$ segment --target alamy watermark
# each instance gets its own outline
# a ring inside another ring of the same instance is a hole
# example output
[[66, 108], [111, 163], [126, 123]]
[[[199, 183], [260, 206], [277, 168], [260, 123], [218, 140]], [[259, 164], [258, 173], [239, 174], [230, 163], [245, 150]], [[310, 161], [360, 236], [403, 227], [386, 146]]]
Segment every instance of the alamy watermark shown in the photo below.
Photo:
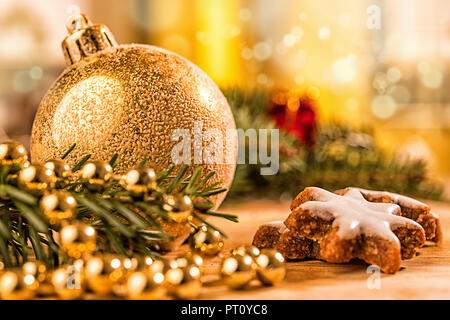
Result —
[[375, 30], [380, 30], [381, 28], [381, 8], [377, 5], [370, 5], [366, 10], [368, 17], [366, 21], [366, 25], [368, 29], [372, 30], [377, 29]]
[[171, 157], [174, 164], [234, 164], [237, 151], [237, 164], [259, 164], [263, 166], [260, 170], [261, 175], [275, 175], [279, 169], [279, 129], [248, 129], [244, 131], [243, 129], [230, 129], [226, 130], [225, 135], [221, 130], [214, 128], [205, 128], [203, 121], [195, 121], [192, 130], [183, 128], [174, 130], [171, 137], [172, 141], [178, 142], [173, 148], [171, 152]]
[[371, 275], [367, 278], [366, 284], [368, 289], [371, 290], [380, 290], [381, 288], [381, 272], [379, 267], [374, 265], [370, 265], [369, 267], [368, 265], [366, 272]]

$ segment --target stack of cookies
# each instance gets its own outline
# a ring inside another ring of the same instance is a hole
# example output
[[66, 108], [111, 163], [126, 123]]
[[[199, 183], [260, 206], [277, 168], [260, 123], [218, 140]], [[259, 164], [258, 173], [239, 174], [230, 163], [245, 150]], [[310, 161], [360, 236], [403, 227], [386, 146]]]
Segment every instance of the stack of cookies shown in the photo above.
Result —
[[443, 238], [438, 216], [431, 211], [428, 205], [411, 198], [388, 192], [374, 191], [357, 188], [347, 188], [333, 193], [316, 187], [307, 187], [293, 201], [291, 205], [291, 212], [285, 221], [270, 222], [259, 227], [253, 239], [253, 244], [260, 248], [274, 248], [280, 251], [286, 259], [291, 260], [314, 258], [333, 263], [344, 263], [356, 258], [371, 264], [377, 265], [384, 273], [394, 273], [400, 269], [402, 259], [409, 259], [414, 257], [417, 249], [424, 245], [426, 240], [439, 244]]

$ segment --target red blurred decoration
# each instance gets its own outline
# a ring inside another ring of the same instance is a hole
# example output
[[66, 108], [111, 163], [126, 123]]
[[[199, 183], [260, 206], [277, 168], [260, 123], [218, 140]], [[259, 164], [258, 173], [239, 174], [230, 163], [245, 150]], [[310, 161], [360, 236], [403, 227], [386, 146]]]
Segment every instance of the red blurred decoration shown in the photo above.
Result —
[[307, 97], [292, 95], [285, 93], [276, 93], [272, 98], [269, 113], [279, 128], [296, 136], [301, 142], [307, 146], [312, 146], [315, 141], [315, 137], [317, 126], [317, 122], [315, 110], [315, 101]]

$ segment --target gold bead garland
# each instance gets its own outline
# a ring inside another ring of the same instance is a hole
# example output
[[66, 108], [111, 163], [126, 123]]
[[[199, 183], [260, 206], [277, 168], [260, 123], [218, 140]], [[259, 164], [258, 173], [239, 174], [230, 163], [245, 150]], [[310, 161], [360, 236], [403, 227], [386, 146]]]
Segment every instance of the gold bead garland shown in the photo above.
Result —
[[39, 195], [48, 190], [53, 189], [56, 181], [56, 178], [53, 171], [42, 165], [30, 165], [19, 172], [18, 180], [20, 186], [34, 194]]
[[232, 249], [229, 256], [225, 257], [222, 261], [221, 266], [222, 279], [225, 284], [232, 289], [241, 289], [247, 287], [253, 280], [258, 279], [264, 285], [274, 285], [282, 281], [285, 277], [286, 273], [285, 260], [281, 253], [273, 249], [266, 249], [260, 250], [256, 247], [252, 245], [243, 245]]
[[[97, 249], [97, 233], [95, 227], [75, 219], [77, 202], [70, 192], [59, 190], [55, 182], [67, 183], [67, 179], [75, 176], [63, 160], [51, 160], [42, 165], [28, 163], [26, 152], [10, 152], [8, 156], [2, 155], [0, 149], [0, 167], [12, 164], [21, 166], [21, 170], [10, 170], [12, 174], [17, 176], [18, 185], [38, 197], [41, 213], [52, 226], [58, 226], [57, 242], [61, 251], [65, 253], [70, 263], [51, 269], [40, 261], [27, 261], [21, 268], [3, 269], [3, 262], [0, 262], [0, 298], [5, 299], [28, 299], [36, 297], [57, 296], [62, 299], [81, 299], [90, 291], [98, 296], [113, 296], [132, 299], [158, 299], [170, 297], [178, 299], [193, 299], [199, 297], [204, 283], [204, 265], [203, 256], [217, 256], [225, 246], [219, 232], [205, 225], [198, 226], [190, 238], [191, 252], [173, 259], [157, 258], [139, 255], [128, 257], [106, 253], [94, 253]], [[266, 285], [274, 285], [283, 279], [285, 275], [284, 261], [277, 251], [263, 250], [248, 245], [234, 248], [229, 255], [222, 260], [221, 273], [225, 284], [234, 289], [244, 288], [256, 279]], [[112, 166], [108, 162], [92, 160], [85, 163], [76, 174], [90, 190], [104, 190], [113, 180], [119, 182], [124, 189], [130, 192], [131, 197], [139, 201], [152, 196], [160, 191], [157, 186], [155, 173], [152, 169], [140, 167], [133, 173], [120, 179], [112, 175]], [[163, 207], [167, 211], [170, 220], [176, 222], [189, 222], [193, 220], [194, 210], [206, 211], [212, 208], [211, 200], [195, 198], [180, 193], [168, 194], [162, 193]], [[13, 149], [21, 148], [19, 144], [6, 144]]]

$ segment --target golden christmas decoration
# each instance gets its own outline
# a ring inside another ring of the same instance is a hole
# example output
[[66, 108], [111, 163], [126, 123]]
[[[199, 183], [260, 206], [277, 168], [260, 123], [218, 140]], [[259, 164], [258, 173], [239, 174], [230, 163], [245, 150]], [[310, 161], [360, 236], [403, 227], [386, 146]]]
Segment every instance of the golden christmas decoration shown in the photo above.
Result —
[[[42, 100], [33, 125], [31, 147], [31, 154], [34, 162], [43, 163], [48, 159], [58, 158], [75, 142], [76, 147], [67, 158], [68, 163], [73, 166], [87, 154], [91, 154], [93, 158], [108, 161], [116, 152], [122, 158], [115, 169], [117, 174], [123, 174], [140, 163], [143, 159], [148, 158], [147, 164], [159, 172], [175, 163], [190, 162], [195, 166], [202, 166], [204, 176], [213, 171], [217, 172], [209, 183], [221, 181], [226, 189], [230, 186], [234, 175], [237, 156], [237, 138], [233, 135], [227, 138], [227, 130], [235, 129], [234, 119], [227, 101], [218, 87], [205, 73], [192, 63], [176, 54], [153, 46], [135, 44], [118, 45], [107, 27], [93, 24], [84, 15], [80, 14], [71, 18], [67, 26], [69, 34], [63, 42], [63, 49], [68, 67], [53, 85]], [[217, 161], [204, 161], [204, 152], [217, 145], [221, 147], [217, 152]], [[173, 134], [180, 129], [186, 129], [189, 134], [180, 143], [180, 138], [174, 139]], [[225, 197], [225, 192], [214, 197], [217, 208]], [[214, 133], [212, 142], [202, 136], [205, 131]], [[187, 145], [186, 152], [175, 152], [183, 145]]]
[[0, 298], [4, 300], [26, 300], [35, 297], [37, 290], [39, 287], [39, 283], [32, 274], [26, 274], [19, 268], [17, 269], [10, 269], [3, 272], [0, 276]]
[[77, 260], [73, 265], [66, 265], [58, 268], [52, 272], [51, 282], [55, 291], [59, 298], [65, 300], [69, 300], [78, 299], [82, 297], [85, 292], [85, 279], [83, 273], [82, 266], [83, 262], [81, 260]]
[[157, 183], [157, 177], [155, 172], [152, 168], [142, 167], [129, 170], [122, 178], [121, 183], [126, 190], [130, 191], [133, 196], [140, 198], [142, 197], [150, 191], [156, 189]]
[[56, 178], [60, 179], [69, 177], [72, 173], [70, 166], [63, 160], [59, 159], [54, 159], [45, 162], [44, 166], [49, 169], [53, 171], [56, 177]]
[[191, 199], [188, 195], [177, 194], [175, 195], [164, 195], [164, 201], [165, 203], [163, 207], [167, 212], [168, 210], [169, 219], [176, 222], [181, 223], [185, 222], [192, 219], [193, 209], [193, 204]]
[[106, 183], [107, 183], [112, 179], [113, 175], [113, 170], [111, 166], [108, 162], [99, 160], [95, 160], [91, 161], [87, 161], [80, 170], [82, 179], [86, 179], [88, 182], [87, 186], [89, 190], [96, 192], [102, 190]]
[[112, 293], [116, 284], [120, 285], [121, 280], [123, 280], [125, 276], [125, 269], [121, 260], [120, 256], [108, 254], [99, 255], [90, 257], [86, 260], [85, 270], [85, 274], [88, 287], [95, 293], [101, 295], [106, 295]]
[[184, 268], [188, 266], [189, 265], [195, 265], [199, 267], [201, 271], [203, 266], [204, 261], [202, 257], [199, 255], [191, 252], [181, 256], [177, 257], [175, 261], [180, 268]]
[[174, 297], [178, 299], [193, 299], [199, 296], [202, 286], [201, 279], [201, 271], [199, 266], [195, 264], [188, 263], [186, 266], [182, 267], [173, 268], [167, 271], [166, 276], [166, 283], [168, 283], [169, 293]]
[[62, 221], [70, 219], [74, 217], [77, 205], [75, 198], [67, 191], [54, 191], [49, 193], [44, 194], [40, 201], [40, 206], [42, 211], [44, 215], [52, 225], [59, 225]]
[[208, 228], [206, 225], [201, 225], [198, 229], [191, 237], [189, 242], [192, 250], [202, 255], [209, 256], [214, 256], [218, 254], [222, 250], [224, 245], [222, 236], [221, 236], [219, 231]]
[[126, 297], [129, 293], [128, 284], [128, 280], [131, 275], [136, 272], [141, 272], [147, 275], [149, 275], [151, 272], [149, 267], [153, 264], [154, 260], [148, 256], [138, 255], [130, 258], [126, 257], [122, 257], [121, 261], [124, 271], [124, 276], [118, 279], [113, 283], [112, 292], [117, 296], [122, 297]]
[[30, 261], [22, 264], [22, 270], [24, 275], [32, 275], [38, 283], [39, 285], [37, 292], [38, 295], [48, 296], [54, 293], [53, 285], [52, 287], [50, 280], [50, 272], [44, 262], [38, 261]]
[[257, 265], [254, 260], [250, 255], [246, 254], [244, 255], [232, 255], [223, 259], [221, 267], [221, 271], [223, 278], [225, 284], [232, 289], [240, 289], [246, 287], [256, 276], [256, 271]]
[[164, 285], [164, 274], [160, 272], [151, 273], [147, 273], [140, 271], [134, 271], [128, 278], [126, 283], [127, 285], [127, 298], [135, 300], [154, 300], [161, 299], [167, 294], [167, 289]]
[[231, 250], [231, 254], [234, 255], [249, 255], [253, 258], [255, 259], [256, 258], [261, 254], [260, 249], [255, 246], [251, 245], [241, 245]]
[[92, 253], [96, 248], [96, 231], [93, 227], [83, 223], [79, 222], [73, 222], [71, 223], [67, 223], [61, 228], [60, 233], [60, 246], [62, 251], [64, 252], [70, 257], [74, 259], [79, 259], [84, 255]]
[[257, 271], [257, 277], [263, 284], [268, 285], [274, 285], [280, 282], [284, 279], [286, 275], [285, 260], [282, 254], [276, 250], [272, 249], [262, 249], [260, 255], [256, 258], [256, 262], [258, 266]]
[[122, 262], [123, 266], [127, 272], [130, 272], [140, 270], [146, 271], [150, 269], [148, 268], [153, 264], [155, 260], [152, 258], [148, 256], [147, 256], [138, 255], [131, 258], [126, 257], [122, 259]]
[[0, 144], [0, 165], [6, 165], [10, 166], [15, 165], [22, 165], [28, 161], [28, 154], [24, 146], [18, 142], [12, 141], [7, 141]]
[[33, 193], [37, 194], [41, 194], [45, 191], [54, 187], [56, 179], [53, 170], [49, 169], [42, 165], [30, 165], [19, 172], [18, 180], [21, 187], [28, 190]]

